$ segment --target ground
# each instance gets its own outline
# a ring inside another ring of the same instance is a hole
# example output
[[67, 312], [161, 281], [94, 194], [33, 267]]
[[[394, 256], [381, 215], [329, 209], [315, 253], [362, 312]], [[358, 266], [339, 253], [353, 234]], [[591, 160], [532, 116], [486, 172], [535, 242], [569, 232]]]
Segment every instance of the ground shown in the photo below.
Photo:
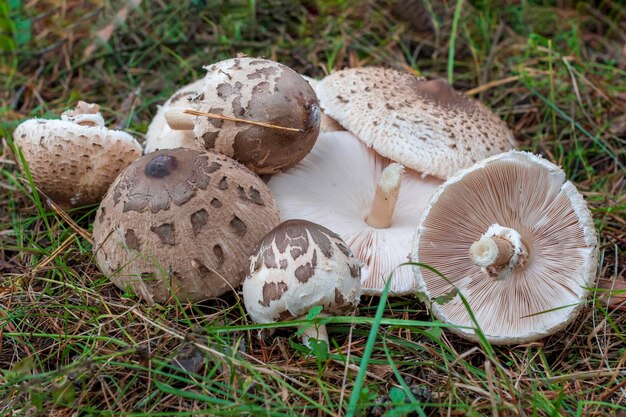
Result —
[[[364, 298], [357, 317], [329, 325], [333, 345], [330, 355], [307, 355], [290, 328], [280, 328], [272, 338], [257, 340], [258, 327], [249, 321], [237, 294], [194, 305], [148, 306], [113, 286], [98, 270], [92, 258], [90, 234], [96, 206], [65, 212], [47, 206], [16, 168], [11, 133], [21, 120], [33, 116], [54, 117], [79, 99], [100, 103], [108, 123], [142, 138], [158, 104], [184, 84], [203, 76], [202, 66], [241, 53], [275, 59], [315, 79], [346, 66], [388, 65], [431, 78], [442, 78], [492, 108], [509, 125], [524, 150], [533, 151], [560, 165], [589, 202], [599, 236], [599, 288], [623, 288], [626, 265], [626, 6], [618, 0], [589, 2], [374, 0], [160, 1], [11, 0], [0, 3], [0, 135], [2, 139], [0, 165], [0, 410], [3, 415], [109, 415], [113, 416], [252, 415], [345, 415], [356, 411], [354, 415], [595, 416], [626, 415], [626, 321], [623, 291], [606, 300], [607, 290], [595, 289], [577, 320], [564, 330], [539, 342], [507, 347], [470, 343], [440, 329], [417, 297], [390, 298], [378, 309], [380, 298]], [[372, 328], [376, 337], [367, 342]]]

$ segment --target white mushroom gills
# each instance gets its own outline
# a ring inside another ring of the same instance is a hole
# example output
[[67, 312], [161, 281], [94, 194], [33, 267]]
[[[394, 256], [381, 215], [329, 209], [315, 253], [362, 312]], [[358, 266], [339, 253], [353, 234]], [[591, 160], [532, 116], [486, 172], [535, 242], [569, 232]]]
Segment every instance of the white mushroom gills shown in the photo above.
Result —
[[482, 268], [483, 272], [492, 278], [501, 279], [506, 279], [513, 270], [524, 265], [528, 256], [528, 251], [522, 240], [520, 233], [513, 229], [494, 224], [487, 231], [482, 237], [471, 245], [469, 252], [469, 256], [473, 263]]
[[392, 163], [382, 171], [376, 190], [369, 214], [366, 218], [366, 223], [375, 228], [387, 228], [391, 226], [393, 215], [399, 194], [404, 168], [401, 164], [396, 163]]

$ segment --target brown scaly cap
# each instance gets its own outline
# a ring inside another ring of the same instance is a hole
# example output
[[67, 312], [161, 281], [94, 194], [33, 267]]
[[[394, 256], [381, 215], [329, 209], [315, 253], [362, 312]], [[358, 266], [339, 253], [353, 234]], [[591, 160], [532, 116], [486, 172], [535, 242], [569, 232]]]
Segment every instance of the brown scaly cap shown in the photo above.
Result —
[[[455, 288], [463, 294], [487, 339], [493, 344], [510, 344], [531, 342], [559, 330], [573, 320], [587, 296], [596, 276], [597, 239], [592, 217], [583, 198], [558, 166], [529, 153], [511, 151], [490, 158], [452, 177], [438, 189], [423, 214], [413, 245], [412, 260], [429, 265], [444, 275], [446, 279], [425, 268], [414, 267], [420, 289], [431, 299], [448, 294]], [[432, 310], [439, 319], [462, 327], [451, 329], [463, 337], [476, 340], [472, 320], [458, 295], [442, 305], [433, 302]]]
[[[317, 224], [303, 220], [291, 220], [279, 224], [262, 239], [253, 252], [246, 271], [248, 275], [243, 284], [243, 292], [244, 302], [249, 315], [255, 322], [264, 323], [293, 319], [304, 316], [315, 306], [323, 306], [325, 314], [345, 314], [353, 310], [358, 303], [361, 294], [360, 277], [360, 264], [340, 237], [333, 232]], [[322, 339], [326, 336], [319, 334]]]
[[142, 157], [126, 169], [111, 186], [97, 213], [93, 233], [96, 258], [101, 269], [120, 288], [130, 287], [148, 302], [166, 302], [175, 294], [182, 300], [195, 301], [218, 296], [238, 286], [243, 278], [242, 270], [255, 244], [278, 222], [278, 209], [266, 185], [248, 169], [229, 158], [216, 153], [179, 148], [172, 150], [157, 151]]
[[341, 70], [333, 73], [319, 82], [316, 89], [323, 110], [366, 144], [382, 155], [411, 169], [442, 178], [446, 178], [486, 157], [514, 148], [516, 144], [512, 134], [503, 121], [482, 104], [456, 91], [443, 80], [426, 80], [398, 70], [374, 67]]
[[15, 142], [21, 149], [35, 183], [49, 198], [62, 207], [82, 206], [100, 201], [109, 186], [122, 170], [141, 155], [141, 146], [134, 138], [125, 132], [107, 129], [104, 125], [104, 120], [100, 114], [98, 105], [80, 101], [74, 110], [69, 110], [62, 114], [61, 120], [33, 119], [25, 121], [17, 127], [14, 133]]
[[217, 63], [206, 67], [207, 71], [202, 92], [194, 101], [193, 109], [201, 111], [268, 123], [273, 125], [291, 128], [301, 129], [301, 132], [291, 132], [246, 124], [202, 117], [194, 117], [195, 123], [194, 132], [199, 141], [208, 149], [213, 149], [237, 160], [258, 174], [271, 174], [291, 167], [303, 158], [312, 148], [319, 132], [320, 116], [318, 101], [314, 91], [306, 81], [297, 73], [285, 66], [269, 60], [254, 58], [236, 58]]

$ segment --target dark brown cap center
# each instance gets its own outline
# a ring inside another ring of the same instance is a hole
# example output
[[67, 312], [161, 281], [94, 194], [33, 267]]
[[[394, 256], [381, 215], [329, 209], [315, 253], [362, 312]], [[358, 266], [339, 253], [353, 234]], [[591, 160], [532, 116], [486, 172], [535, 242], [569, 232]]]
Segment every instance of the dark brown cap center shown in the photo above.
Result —
[[145, 175], [152, 178], [162, 178], [169, 175], [177, 168], [178, 164], [177, 160], [174, 156], [170, 155], [160, 155], [155, 157], [149, 162], [147, 164], [145, 168]]

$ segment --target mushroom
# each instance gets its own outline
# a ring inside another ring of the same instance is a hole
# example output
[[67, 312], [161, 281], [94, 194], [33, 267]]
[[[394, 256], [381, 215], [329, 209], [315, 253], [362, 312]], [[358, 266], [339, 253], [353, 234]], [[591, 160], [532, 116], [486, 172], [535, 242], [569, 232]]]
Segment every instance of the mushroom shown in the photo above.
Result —
[[[304, 220], [291, 220], [279, 224], [259, 242], [250, 258], [247, 270], [247, 276], [243, 283], [243, 296], [246, 309], [252, 320], [258, 323], [268, 323], [303, 318], [314, 307], [319, 306], [324, 307], [320, 315], [346, 314], [355, 309], [361, 296], [360, 273], [360, 265], [341, 238], [335, 233], [320, 225]], [[328, 335], [324, 324], [304, 329], [302, 336], [304, 344], [309, 345], [309, 339], [328, 342]]]
[[[509, 344], [530, 342], [555, 332], [570, 323], [584, 302], [596, 276], [597, 241], [592, 217], [583, 198], [558, 166], [530, 153], [511, 151], [490, 158], [462, 171], [444, 183], [433, 196], [420, 221], [414, 242], [411, 260], [434, 267], [444, 278], [427, 268], [413, 267], [421, 289], [430, 300], [459, 291], [466, 300], [486, 338], [493, 344]], [[471, 340], [477, 340], [473, 322], [460, 297], [456, 295], [444, 304], [432, 303], [432, 311], [438, 319], [461, 327], [451, 329], [456, 333]]]
[[100, 114], [98, 105], [79, 101], [74, 110], [68, 110], [61, 115], [61, 120], [31, 119], [19, 124], [14, 133], [15, 143], [20, 147], [34, 182], [43, 193], [61, 207], [66, 208], [94, 203], [99, 201], [120, 171], [141, 155], [141, 146], [133, 137], [123, 131], [111, 130], [104, 127], [104, 120]]
[[390, 274], [394, 272], [390, 292], [396, 295], [409, 294], [417, 290], [414, 274], [409, 267], [395, 269], [398, 265], [407, 262], [416, 225], [430, 197], [443, 181], [432, 177], [425, 178], [410, 170], [403, 171], [402, 167], [389, 161], [366, 147], [350, 132], [329, 132], [320, 134], [317, 142], [311, 153], [296, 166], [282, 173], [276, 174], [269, 180], [268, 184], [279, 205], [282, 221], [297, 218], [305, 219], [322, 225], [338, 233], [358, 259], [363, 262], [361, 277], [363, 293], [367, 295], [380, 295]]
[[184, 109], [190, 107], [191, 100], [200, 92], [203, 87], [204, 82], [202, 79], [193, 82], [179, 89], [161, 106], [159, 106], [157, 112], [149, 126], [144, 144], [144, 153], [146, 154], [161, 149], [171, 149], [181, 147], [200, 150], [205, 148], [202, 144], [195, 140], [195, 136], [192, 130], [172, 130], [166, 122], [165, 113], [171, 109]]
[[270, 229], [279, 223], [277, 206], [265, 183], [245, 167], [228, 157], [213, 152], [179, 149], [157, 151], [143, 156], [128, 167], [110, 187], [96, 215], [93, 231], [95, 257], [100, 268], [120, 288], [130, 287], [147, 302], [165, 303], [176, 295], [180, 300], [194, 301], [217, 297], [239, 285], [244, 276], [243, 269], [254, 246]]
[[445, 179], [459, 170], [487, 157], [514, 148], [516, 144], [512, 134], [505, 124], [485, 106], [456, 91], [443, 80], [427, 80], [396, 70], [376, 67], [350, 69], [334, 72], [319, 82], [316, 89], [322, 107], [327, 114], [379, 153], [414, 170]]
[[[266, 59], [240, 57], [208, 65], [202, 91], [192, 102], [193, 110], [240, 120], [236, 121], [220, 118], [189, 115], [171, 108], [166, 114], [166, 120], [172, 129], [185, 130], [194, 130], [196, 138], [208, 149], [213, 149], [237, 160], [258, 174], [271, 174], [292, 167], [305, 156], [313, 146], [319, 132], [320, 114], [317, 97], [308, 83], [297, 73], [285, 66]], [[278, 128], [272, 128], [242, 122], [242, 120], [266, 123]]]

